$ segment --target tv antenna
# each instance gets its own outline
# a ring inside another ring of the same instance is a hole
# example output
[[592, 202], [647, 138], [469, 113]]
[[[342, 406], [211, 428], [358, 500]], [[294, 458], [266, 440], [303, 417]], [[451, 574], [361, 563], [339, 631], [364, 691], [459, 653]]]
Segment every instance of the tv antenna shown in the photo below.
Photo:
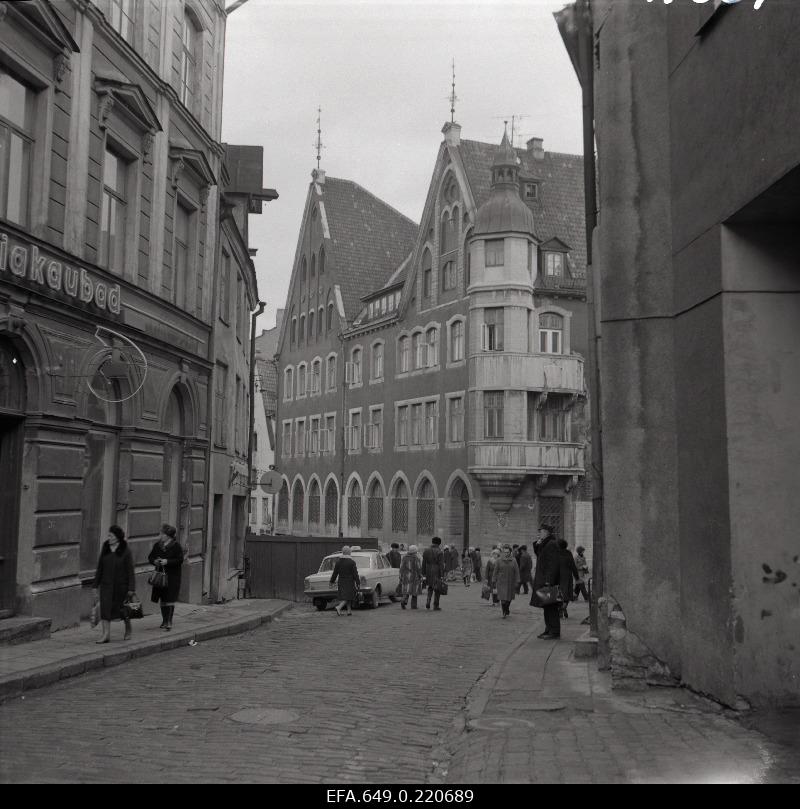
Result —
[[511, 129], [510, 140], [512, 147], [515, 147], [515, 136], [518, 134], [517, 129], [517, 123], [526, 118], [530, 117], [529, 114], [505, 114], [507, 115], [494, 116], [494, 120], [502, 120], [507, 124], [509, 120], [511, 123]]
[[317, 137], [314, 146], [316, 152], [317, 170], [320, 171], [321, 151], [325, 147], [321, 139], [321, 107], [318, 107], [317, 126]]

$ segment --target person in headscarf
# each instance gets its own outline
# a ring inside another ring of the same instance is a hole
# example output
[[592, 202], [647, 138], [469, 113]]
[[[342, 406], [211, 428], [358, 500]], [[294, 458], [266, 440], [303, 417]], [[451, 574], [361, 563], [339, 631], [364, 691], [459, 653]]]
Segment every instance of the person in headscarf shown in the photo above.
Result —
[[492, 551], [486, 567], [486, 575], [487, 583], [491, 591], [492, 596], [491, 605], [495, 606], [499, 601], [498, 595], [496, 587], [495, 574], [500, 555], [500, 551], [495, 547]]
[[160, 600], [162, 619], [160, 628], [170, 632], [172, 627], [175, 605], [179, 595], [181, 583], [181, 569], [184, 559], [183, 549], [177, 539], [177, 532], [174, 526], [163, 524], [159, 538], [154, 544], [149, 555], [148, 559], [157, 569], [166, 573], [166, 583], [162, 586], [153, 586], [151, 597], [151, 601], [157, 604]]
[[516, 595], [520, 577], [518, 564], [514, 557], [512, 547], [506, 544], [501, 547], [500, 555], [493, 572], [494, 586], [502, 607], [502, 618], [510, 616], [510, 604]]
[[360, 581], [356, 563], [351, 557], [351, 547], [343, 546], [341, 553], [334, 566], [330, 580], [331, 584], [337, 583], [339, 603], [335, 608], [338, 615], [342, 615], [341, 608], [346, 607], [348, 617], [352, 615], [352, 603], [357, 601]]
[[124, 640], [131, 638], [131, 625], [123, 607], [125, 600], [135, 594], [135, 580], [133, 558], [122, 528], [113, 524], [109, 529], [107, 537], [101, 548], [93, 585], [99, 604], [101, 636], [95, 643], [109, 643], [111, 620], [123, 618], [125, 626]]
[[411, 609], [418, 609], [417, 598], [423, 591], [423, 580], [422, 564], [417, 552], [417, 546], [412, 544], [404, 555], [400, 564], [400, 578], [401, 608], [406, 609], [409, 597], [411, 598]]

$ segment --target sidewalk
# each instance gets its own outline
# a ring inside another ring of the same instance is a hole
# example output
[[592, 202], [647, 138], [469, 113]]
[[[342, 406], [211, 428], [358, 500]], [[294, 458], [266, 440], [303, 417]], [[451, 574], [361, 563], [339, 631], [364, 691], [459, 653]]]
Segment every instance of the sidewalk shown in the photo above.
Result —
[[24, 692], [93, 670], [117, 665], [132, 659], [219, 637], [249, 631], [269, 622], [293, 607], [292, 602], [278, 600], [244, 599], [217, 605], [176, 604], [173, 630], [167, 633], [159, 628], [161, 617], [159, 611], [132, 622], [133, 636], [129, 641], [122, 641], [124, 629], [121, 621], [112, 622], [111, 643], [99, 645], [95, 644], [100, 628], [92, 628], [87, 621], [77, 627], [54, 632], [49, 639], [8, 646], [0, 646], [0, 702], [18, 696]]
[[485, 673], [468, 697], [465, 714], [445, 745], [449, 754], [433, 777], [437, 783], [800, 783], [800, 740], [797, 732], [799, 715], [783, 712], [778, 733], [756, 711], [742, 715], [680, 688], [650, 688], [641, 692], [612, 691], [610, 673], [597, 671], [597, 659], [575, 659], [572, 642], [588, 628], [580, 623], [588, 613], [588, 604], [570, 604], [570, 618], [562, 623], [561, 641], [542, 641], [535, 637], [541, 630], [541, 619], [531, 618], [531, 628]]

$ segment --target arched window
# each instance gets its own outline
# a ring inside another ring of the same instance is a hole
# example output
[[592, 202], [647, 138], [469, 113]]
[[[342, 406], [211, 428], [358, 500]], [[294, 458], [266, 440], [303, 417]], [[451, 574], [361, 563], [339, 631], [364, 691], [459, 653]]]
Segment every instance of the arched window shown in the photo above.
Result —
[[416, 503], [417, 507], [417, 533], [421, 535], [431, 536], [434, 532], [435, 514], [435, 501], [432, 483], [427, 478], [422, 481], [418, 490]]
[[327, 358], [326, 383], [327, 391], [334, 391], [336, 388], [336, 376], [337, 372], [336, 368], [337, 360], [336, 356], [332, 355]]
[[306, 319], [305, 314], [300, 315], [299, 327], [298, 344], [302, 344], [305, 338], [305, 327]]
[[327, 314], [327, 319], [326, 329], [329, 333], [332, 327], [334, 310], [334, 306], [331, 301], [328, 305]]
[[292, 513], [293, 529], [302, 528], [303, 524], [304, 508], [304, 490], [302, 482], [299, 478], [295, 482], [292, 495]]
[[455, 362], [460, 361], [464, 359], [464, 320], [456, 320], [450, 324], [450, 347], [449, 362]]
[[440, 223], [440, 254], [447, 253], [453, 246], [450, 239], [451, 231], [452, 226], [450, 222], [449, 213], [445, 211], [442, 215]]
[[314, 326], [315, 314], [313, 310], [309, 312], [308, 319], [308, 336], [309, 342], [314, 335]]
[[317, 359], [312, 362], [311, 383], [311, 392], [313, 395], [317, 395], [321, 393], [321, 360]]
[[368, 494], [368, 502], [367, 506], [368, 516], [368, 530], [381, 530], [383, 526], [384, 502], [384, 496], [383, 489], [378, 479], [375, 479], [370, 486]]
[[391, 528], [394, 533], [408, 533], [408, 505], [409, 503], [408, 490], [403, 480], [398, 480], [395, 486], [391, 501], [391, 519], [392, 523]]
[[304, 256], [301, 263], [301, 298], [304, 297], [306, 287], [307, 283], [307, 262]]
[[290, 366], [284, 369], [284, 384], [283, 397], [284, 401], [289, 401], [293, 398], [294, 376], [294, 372], [293, 367]]
[[423, 254], [422, 261], [422, 299], [429, 299], [432, 294], [432, 259], [430, 251], [426, 249]]
[[384, 346], [383, 342], [378, 342], [372, 345], [372, 349], [371, 380], [379, 380], [383, 378], [384, 374]]
[[358, 385], [362, 383], [362, 352], [360, 348], [355, 348], [351, 354], [351, 385]]
[[308, 517], [309, 531], [315, 530], [319, 530], [320, 524], [320, 491], [319, 484], [315, 478], [311, 483], [309, 488], [308, 505]]
[[325, 512], [325, 527], [327, 533], [335, 532], [338, 524], [338, 489], [335, 481], [332, 479], [328, 481], [325, 490], [325, 502], [324, 506]]
[[399, 358], [398, 365], [400, 373], [408, 372], [410, 369], [410, 338], [407, 336], [402, 336], [398, 342], [398, 350]]
[[294, 315], [291, 320], [290, 345], [295, 345], [297, 340], [297, 319]]
[[309, 292], [312, 293], [316, 290], [316, 255], [312, 254], [311, 262], [310, 281], [310, 287]]
[[542, 313], [539, 319], [539, 349], [541, 353], [558, 354], [562, 353], [563, 349], [563, 319], [560, 315], [553, 313]]
[[438, 329], [432, 326], [426, 333], [427, 355], [427, 367], [433, 367], [439, 365], [439, 352]]
[[319, 263], [319, 270], [320, 278], [325, 272], [325, 251], [323, 246], [320, 250]]
[[289, 490], [287, 482], [284, 479], [278, 497], [277, 520], [278, 529], [286, 530], [288, 526], [289, 502]]
[[323, 332], [324, 318], [324, 307], [320, 306], [318, 311], [317, 324], [317, 336], [318, 342]]
[[307, 367], [305, 363], [301, 363], [297, 369], [297, 398], [306, 397], [307, 387], [307, 376], [306, 371]]
[[361, 486], [357, 480], [353, 480], [348, 498], [348, 527], [353, 528], [359, 528], [361, 523], [362, 501]]
[[427, 346], [422, 332], [417, 332], [412, 335], [412, 351], [414, 359], [414, 367], [418, 369], [427, 367]]

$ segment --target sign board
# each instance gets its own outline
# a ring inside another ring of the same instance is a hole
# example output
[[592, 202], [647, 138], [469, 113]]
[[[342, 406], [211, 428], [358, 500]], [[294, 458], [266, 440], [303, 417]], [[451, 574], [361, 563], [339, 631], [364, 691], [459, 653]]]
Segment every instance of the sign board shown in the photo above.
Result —
[[263, 472], [260, 478], [259, 483], [261, 491], [267, 494], [276, 494], [279, 492], [281, 484], [281, 478], [279, 473], [274, 470], [268, 470]]

